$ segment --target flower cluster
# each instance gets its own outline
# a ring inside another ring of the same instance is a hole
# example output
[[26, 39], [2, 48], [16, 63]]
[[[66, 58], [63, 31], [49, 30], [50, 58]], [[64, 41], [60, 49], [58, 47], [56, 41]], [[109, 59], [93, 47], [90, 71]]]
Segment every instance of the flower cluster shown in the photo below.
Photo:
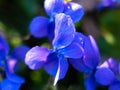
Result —
[[54, 79], [54, 84], [55, 86], [58, 81], [58, 80], [63, 79], [65, 76], [67, 72], [69, 66], [68, 62], [77, 70], [86, 74], [85, 80], [85, 84], [86, 90], [95, 90], [96, 87], [101, 86], [109, 86], [109, 90], [119, 90], [119, 87], [120, 83], [117, 77], [119, 66], [117, 62], [111, 58], [104, 62], [104, 63], [100, 65], [99, 66], [101, 57], [97, 46], [95, 41], [91, 35], [87, 36], [79, 32], [76, 32], [75, 28], [74, 23], [80, 20], [82, 17], [84, 13], [82, 6], [76, 3], [70, 1], [56, 0], [45, 0], [44, 5], [45, 10], [47, 14], [48, 14], [50, 18], [49, 19], [42, 16], [35, 17], [31, 22], [30, 25], [30, 31], [33, 36], [40, 38], [44, 36], [47, 36], [50, 41], [51, 45], [53, 46], [49, 49], [45, 47], [36, 46], [29, 50], [26, 55], [25, 60], [25, 62], [28, 66], [30, 69], [35, 70], [42, 68], [49, 74], [53, 76], [54, 76], [55, 80]]
[[[44, 3], [44, 8], [48, 17], [40, 16], [35, 17], [30, 23], [29, 28], [31, 35], [32, 35], [37, 38], [47, 37], [49, 39], [51, 47], [49, 48], [42, 46], [35, 46], [30, 49], [28, 47], [24, 46], [19, 46], [15, 48], [12, 52], [13, 53], [9, 53], [9, 47], [7, 42], [1, 35], [0, 38], [0, 68], [5, 76], [0, 82], [0, 90], [19, 90], [20, 86], [24, 83], [24, 79], [16, 75], [16, 66], [21, 60], [25, 60], [25, 64], [31, 69], [33, 70], [37, 70], [42, 68], [49, 74], [54, 77], [54, 85], [56, 85], [58, 81], [64, 78], [67, 73], [69, 66], [69, 64], [78, 71], [83, 73], [85, 74], [84, 83], [86, 90], [95, 90], [97, 87], [102, 86], [107, 86], [109, 90], [119, 90], [120, 88], [120, 80], [118, 76], [119, 76], [120, 72], [120, 67], [119, 62], [118, 62], [112, 58], [110, 58], [101, 64], [100, 59], [101, 61], [101, 56], [99, 50], [95, 41], [93, 37], [90, 35], [87, 36], [80, 32], [76, 32], [75, 26], [74, 24], [80, 20], [81, 20], [84, 14], [84, 10], [82, 6], [69, 0], [45, 0]], [[100, 8], [104, 6], [114, 6], [116, 2], [120, 2], [120, 0], [103, 0], [100, 4]], [[1, 72], [0, 75], [2, 75]]]
[[[55, 0], [45, 0], [45, 2], [44, 6], [47, 13], [52, 19], [52, 23], [53, 21], [55, 26], [54, 29], [50, 23], [49, 24], [49, 28], [45, 23], [48, 21], [43, 20], [41, 16], [37, 17], [35, 17], [32, 21], [30, 25], [30, 30], [32, 35], [36, 36], [41, 35], [46, 35], [42, 33], [45, 31], [45, 28], [47, 28], [47, 30], [53, 32], [48, 34], [50, 36], [51, 34], [55, 34], [52, 36], [54, 36], [51, 43], [52, 43], [52, 48], [49, 49], [45, 47], [41, 47], [37, 46], [34, 47], [28, 51], [25, 58], [25, 62], [29, 67], [30, 68], [34, 70], [42, 68], [44, 68], [46, 72], [55, 77], [54, 84], [55, 86], [57, 82], [57, 81], [65, 77], [66, 74], [68, 69], [68, 60], [72, 66], [79, 71], [83, 72], [88, 73], [95, 69], [97, 66], [100, 60], [100, 54], [96, 44], [92, 36], [86, 36], [79, 32], [76, 32], [75, 29], [74, 22], [80, 20], [84, 13], [81, 5], [71, 2], [64, 2], [63, 0], [59, 1]], [[51, 26], [53, 30], [51, 30]], [[34, 35], [33, 33], [34, 31]]]

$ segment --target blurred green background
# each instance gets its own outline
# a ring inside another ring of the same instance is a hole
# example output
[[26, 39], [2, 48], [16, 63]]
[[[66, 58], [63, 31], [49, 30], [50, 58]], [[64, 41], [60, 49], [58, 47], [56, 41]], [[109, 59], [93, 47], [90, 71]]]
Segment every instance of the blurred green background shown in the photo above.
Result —
[[[47, 39], [45, 38], [39, 39], [34, 37], [30, 35], [29, 30], [29, 24], [32, 19], [36, 16], [40, 15], [48, 17], [45, 12], [43, 7], [44, 3], [44, 0], [0, 0], [0, 34], [5, 36], [7, 39], [11, 48], [11, 50], [15, 47], [22, 44], [27, 45], [30, 47], [32, 47], [36, 45], [45, 45], [49, 47], [49, 43]], [[88, 12], [86, 11], [84, 16], [82, 20], [77, 23], [76, 22], [76, 27], [77, 31], [85, 33], [87, 35], [92, 33], [98, 45], [99, 49], [101, 53], [102, 60], [104, 60], [110, 57], [112, 57], [118, 60], [120, 60], [120, 9], [118, 8], [105, 8], [104, 10], [98, 11], [94, 9], [93, 10]], [[42, 69], [35, 71], [30, 70], [24, 63], [21, 63], [21, 66], [19, 70], [18, 74], [22, 76], [26, 79], [26, 82], [22, 85], [21, 90], [79, 90], [84, 90], [83, 79], [83, 74], [82, 74], [78, 72], [70, 66], [70, 67], [66, 76], [63, 80], [59, 81], [58, 85], [58, 89], [57, 88], [57, 87], [52, 86], [52, 82], [53, 78], [51, 77]], [[85, 28], [90, 27], [89, 24], [86, 24], [86, 20], [92, 20], [93, 24], [94, 24], [92, 29], [92, 27], [88, 29], [84, 30]], [[103, 89], [99, 88], [98, 90], [107, 90], [106, 87], [101, 88]], [[98, 29], [94, 30], [94, 26], [96, 28]], [[85, 19], [88, 18], [90, 19]], [[97, 35], [96, 32], [96, 31], [97, 31]]]

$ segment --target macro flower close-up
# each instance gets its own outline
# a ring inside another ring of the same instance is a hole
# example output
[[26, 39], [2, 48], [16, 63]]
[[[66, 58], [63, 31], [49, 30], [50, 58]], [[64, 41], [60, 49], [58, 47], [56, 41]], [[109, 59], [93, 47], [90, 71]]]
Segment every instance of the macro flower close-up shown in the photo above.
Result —
[[13, 0], [0, 0], [0, 90], [120, 90], [120, 41], [119, 43], [120, 35], [120, 0], [17, 0], [19, 1]]

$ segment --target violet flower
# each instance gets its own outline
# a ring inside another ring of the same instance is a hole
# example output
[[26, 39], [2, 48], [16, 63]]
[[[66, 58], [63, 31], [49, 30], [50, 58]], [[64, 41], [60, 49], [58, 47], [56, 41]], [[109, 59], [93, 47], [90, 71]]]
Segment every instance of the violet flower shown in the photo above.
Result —
[[[82, 44], [83, 50], [84, 48], [84, 52], [83, 57], [76, 60], [74, 59], [70, 59], [70, 61], [73, 67], [77, 69], [77, 70], [81, 72], [88, 73], [92, 72], [98, 65], [100, 61], [100, 54], [98, 48], [94, 39], [92, 36], [85, 36], [79, 33], [76, 33], [76, 37], [79, 39], [77, 41], [79, 44]], [[82, 40], [83, 39], [82, 43], [81, 42], [81, 38]], [[73, 62], [76, 61], [75, 63]], [[82, 36], [82, 38], [80, 37]]]
[[110, 7], [115, 7], [117, 4], [118, 2], [119, 4], [120, 0], [100, 0], [100, 2], [97, 7], [98, 10], [100, 10], [106, 7], [112, 8]]
[[105, 86], [107, 85], [108, 86], [108, 90], [119, 90], [120, 88], [120, 79], [118, 78], [119, 72], [119, 64], [115, 59], [111, 58], [108, 59], [108, 60], [103, 63], [103, 64], [99, 66], [95, 73], [95, 78], [98, 83], [102, 85], [106, 85]]
[[[0, 68], [4, 68], [3, 69], [6, 75], [6, 78], [1, 81], [0, 84], [0, 90], [8, 90], [6, 89], [11, 90], [19, 90], [20, 87], [23, 82], [24, 84], [24, 79], [16, 75], [15, 74], [14, 72], [15, 64], [18, 62], [17, 59], [23, 59], [25, 56], [25, 52], [27, 52], [28, 48], [29, 47], [22, 46], [21, 45], [19, 49], [18, 46], [13, 52], [10, 57], [9, 55], [8, 57], [9, 47], [7, 41], [2, 37], [0, 35]], [[24, 53], [21, 53], [22, 52]]]
[[54, 37], [55, 22], [54, 18], [55, 20], [55, 15], [60, 13], [64, 13], [71, 16], [71, 17], [73, 21], [73, 22], [77, 22], [82, 18], [84, 13], [83, 8], [82, 6], [76, 3], [72, 2], [64, 2], [64, 0], [45, 0], [44, 3], [44, 7], [46, 12], [49, 16], [49, 18], [42, 16], [38, 16], [34, 18], [33, 19], [30, 24], [29, 29], [30, 29], [30, 33], [35, 37], [40, 38], [47, 36], [50, 41], [52, 41]]
[[[68, 58], [73, 58], [78, 59], [76, 58], [81, 58], [83, 54], [83, 50], [82, 45], [76, 42], [77, 39], [75, 37], [75, 28], [71, 18], [70, 17], [70, 16], [63, 14], [65, 13], [60, 13], [55, 16], [55, 36], [52, 43], [53, 47], [53, 49], [47, 49], [46, 47], [42, 47], [36, 46], [29, 50], [26, 55], [25, 61], [26, 63], [29, 67], [30, 68], [34, 70], [42, 68], [44, 68], [47, 73], [55, 77], [54, 84], [55, 86], [57, 82], [57, 81], [65, 77], [66, 74], [68, 69]], [[75, 60], [74, 62], [76, 62]], [[82, 39], [82, 36], [81, 37]]]
[[108, 86], [108, 90], [119, 90], [120, 81], [117, 77], [119, 70], [118, 66], [119, 68], [119, 63], [112, 58], [110, 58], [102, 64], [95, 69], [97, 70], [95, 70], [85, 78], [85, 84], [86, 90], [94, 90], [99, 86], [104, 86], [102, 87], [107, 86]]
[[[88, 75], [86, 76], [84, 81], [86, 82], [84, 82], [86, 89], [87, 90], [95, 90], [96, 82], [94, 78], [94, 73], [96, 69], [100, 62], [100, 53], [97, 46], [95, 41], [93, 37], [91, 36], [87, 36], [83, 35], [80, 33], [76, 33], [77, 42], [83, 47], [84, 52], [82, 58], [75, 59], [71, 59], [69, 60], [71, 65], [76, 69], [81, 72], [83, 72]], [[81, 41], [82, 39], [82, 43]]]

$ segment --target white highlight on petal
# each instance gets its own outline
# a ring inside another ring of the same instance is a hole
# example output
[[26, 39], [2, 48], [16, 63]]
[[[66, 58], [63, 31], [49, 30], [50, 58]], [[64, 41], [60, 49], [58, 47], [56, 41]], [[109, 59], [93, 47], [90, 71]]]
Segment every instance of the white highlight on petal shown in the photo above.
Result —
[[60, 65], [59, 63], [57, 74], [56, 74], [54, 82], [54, 87], [57, 83], [59, 78], [60, 70]]

